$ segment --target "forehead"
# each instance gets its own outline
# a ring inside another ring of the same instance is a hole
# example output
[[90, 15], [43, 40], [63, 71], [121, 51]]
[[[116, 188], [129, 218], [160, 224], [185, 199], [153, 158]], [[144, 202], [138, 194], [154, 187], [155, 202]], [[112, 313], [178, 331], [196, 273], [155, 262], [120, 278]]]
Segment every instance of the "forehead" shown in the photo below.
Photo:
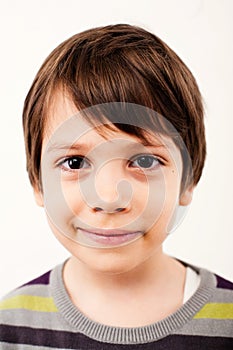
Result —
[[159, 134], [153, 134], [142, 127], [143, 139], [138, 135], [119, 130], [111, 121], [107, 120], [104, 122], [99, 122], [95, 127], [90, 125], [82, 114], [75, 105], [69, 94], [58, 90], [54, 94], [47, 112], [47, 117], [44, 129], [43, 142], [43, 149], [49, 144], [53, 146], [54, 144], [71, 146], [76, 143], [77, 140], [83, 144], [93, 145], [106, 141], [112, 142], [114, 140], [124, 140], [125, 147], [132, 142], [140, 143], [144, 146], [154, 146], [159, 147], [164, 146], [170, 149], [174, 149], [175, 145], [170, 137]]
[[51, 137], [51, 136], [55, 131], [61, 125], [67, 120], [74, 115], [78, 113], [78, 110], [69, 95], [59, 89], [55, 90], [50, 98], [50, 102], [46, 113], [46, 119], [44, 127], [44, 139]]

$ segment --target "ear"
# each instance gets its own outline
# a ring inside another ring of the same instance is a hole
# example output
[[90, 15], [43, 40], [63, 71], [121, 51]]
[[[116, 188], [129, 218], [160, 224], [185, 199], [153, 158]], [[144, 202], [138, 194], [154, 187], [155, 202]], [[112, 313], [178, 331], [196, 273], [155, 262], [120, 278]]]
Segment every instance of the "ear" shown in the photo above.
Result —
[[44, 205], [43, 195], [41, 189], [38, 188], [38, 186], [34, 186], [36, 187], [33, 187], [33, 191], [35, 200], [38, 206], [43, 207]]
[[179, 203], [180, 206], [187, 206], [191, 203], [193, 195], [194, 187], [195, 186], [191, 186], [184, 190], [185, 191], [181, 194], [180, 198]]

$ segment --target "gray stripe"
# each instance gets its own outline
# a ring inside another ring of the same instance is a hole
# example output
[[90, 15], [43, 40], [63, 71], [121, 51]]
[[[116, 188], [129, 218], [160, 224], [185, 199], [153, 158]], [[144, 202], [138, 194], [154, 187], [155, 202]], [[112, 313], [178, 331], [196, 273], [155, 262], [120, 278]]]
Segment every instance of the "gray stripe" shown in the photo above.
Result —
[[39, 328], [55, 330], [76, 331], [75, 327], [71, 327], [71, 325], [65, 321], [59, 312], [37, 312], [29, 310], [15, 309], [17, 310], [4, 310], [0, 312], [1, 323], [14, 326], [21, 326]]
[[213, 296], [211, 297], [209, 302], [222, 303], [233, 303], [233, 290], [221, 289], [217, 288]]
[[[31, 350], [35, 349], [36, 350], [50, 350], [54, 348], [49, 347], [39, 346], [31, 345], [17, 344], [13, 344], [0, 342], [0, 349], [3, 350]], [[71, 349], [61, 348], [63, 349], [58, 349], [61, 350], [73, 350]], [[80, 350], [82, 349], [78, 349], [76, 350]]]
[[50, 297], [48, 285], [36, 284], [38, 285], [32, 285], [24, 286], [14, 290], [6, 295], [0, 300], [5, 300], [15, 296], [22, 295], [43, 296], [41, 297]]
[[195, 335], [200, 336], [205, 336], [226, 337], [233, 338], [233, 320], [229, 320], [223, 319], [222, 320], [216, 319], [195, 319], [188, 323], [181, 329], [174, 331], [173, 334], [191, 335], [191, 336]]

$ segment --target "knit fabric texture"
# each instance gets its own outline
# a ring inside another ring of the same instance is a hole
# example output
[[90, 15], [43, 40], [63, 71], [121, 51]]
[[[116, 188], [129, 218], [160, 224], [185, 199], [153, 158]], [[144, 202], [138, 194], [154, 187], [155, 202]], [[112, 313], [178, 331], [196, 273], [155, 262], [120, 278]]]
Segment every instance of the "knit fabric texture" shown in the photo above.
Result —
[[62, 274], [63, 264], [57, 266], [52, 270], [32, 281], [14, 290], [0, 301], [0, 350], [7, 350], [22, 349], [26, 350], [33, 349], [73, 349], [114, 350], [118, 349], [131, 350], [141, 349], [149, 350], [156, 349], [160, 350], [215, 349], [233, 350], [233, 283], [205, 269], [182, 262], [186, 266], [195, 270], [200, 276], [200, 284], [196, 291], [178, 310], [161, 321], [142, 327], [128, 328], [107, 326], [93, 321], [80, 312], [71, 301], [63, 283]]

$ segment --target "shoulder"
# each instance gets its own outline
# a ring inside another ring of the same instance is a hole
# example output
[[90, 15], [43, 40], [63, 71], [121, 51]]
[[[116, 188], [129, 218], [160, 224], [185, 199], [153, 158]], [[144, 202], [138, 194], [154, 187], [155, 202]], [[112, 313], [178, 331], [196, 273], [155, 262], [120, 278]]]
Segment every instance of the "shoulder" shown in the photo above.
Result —
[[207, 269], [186, 263], [184, 263], [185, 266], [189, 266], [199, 275], [200, 279], [199, 285], [196, 291], [184, 306], [191, 312], [195, 309], [191, 319], [185, 323], [180, 332], [185, 335], [187, 339], [193, 339], [193, 341], [200, 342], [200, 348], [208, 348], [225, 349], [232, 348], [233, 340], [233, 283], [225, 278]]
[[0, 300], [0, 324], [6, 323], [9, 324], [15, 322], [19, 324], [23, 314], [25, 319], [30, 318], [40, 312], [49, 312], [56, 309], [52, 297], [51, 299], [49, 284], [50, 286], [50, 282], [51, 270], [42, 275], [30, 281], [15, 289], [9, 293]]
[[209, 284], [210, 295], [208, 299], [194, 317], [195, 323], [201, 327], [203, 332], [204, 328], [209, 336], [216, 336], [222, 338], [226, 338], [230, 337], [232, 340], [233, 328], [233, 283], [221, 276], [213, 272], [204, 269], [200, 269], [202, 275], [206, 275], [206, 279], [212, 279], [213, 285]]
[[[31, 341], [36, 344], [36, 339], [48, 337], [47, 330], [49, 330], [52, 324], [56, 322], [58, 311], [51, 294], [50, 283], [52, 270], [51, 270], [8, 293], [0, 302], [0, 349], [2, 343], [26, 344], [32, 344]], [[11, 349], [15, 349], [12, 344]], [[38, 333], [39, 331], [43, 333]]]
[[233, 333], [233, 284], [232, 282], [217, 274], [213, 273], [216, 282], [215, 283], [215, 287], [213, 291], [212, 295], [210, 299], [209, 304], [207, 304], [206, 310], [207, 314], [208, 314], [214, 318], [220, 320], [226, 320], [230, 321], [232, 331]]

